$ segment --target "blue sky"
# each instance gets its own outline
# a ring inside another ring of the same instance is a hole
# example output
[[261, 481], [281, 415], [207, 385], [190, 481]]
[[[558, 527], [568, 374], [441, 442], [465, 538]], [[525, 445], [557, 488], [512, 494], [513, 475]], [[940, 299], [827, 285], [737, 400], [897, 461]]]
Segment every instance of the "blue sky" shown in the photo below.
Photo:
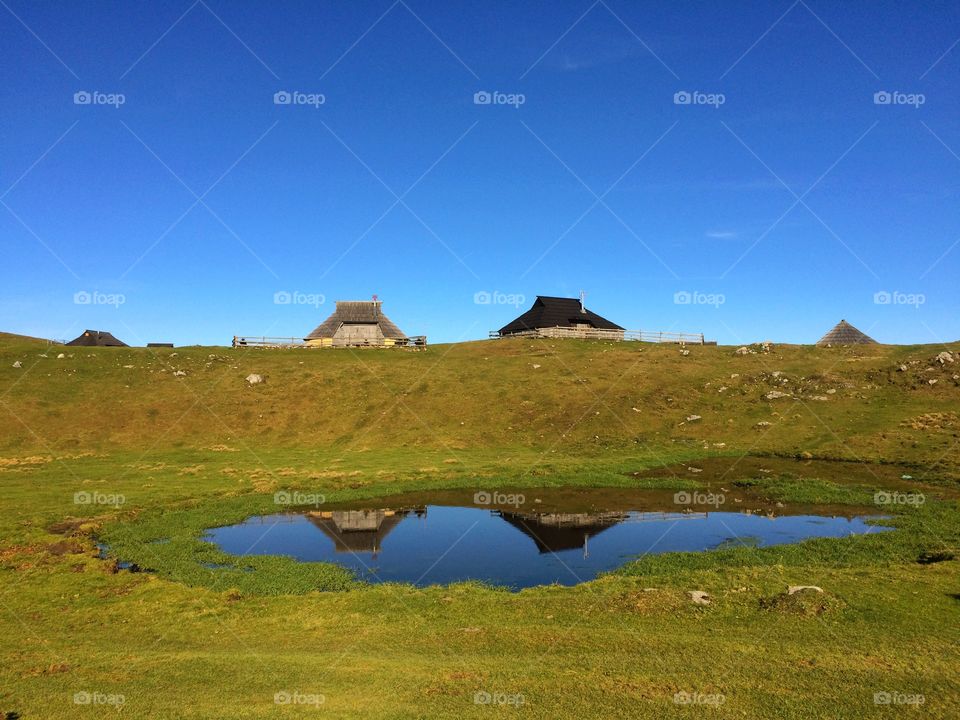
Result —
[[[588, 307], [631, 329], [701, 332], [726, 344], [750, 341], [814, 342], [842, 317], [884, 342], [939, 342], [960, 338], [956, 283], [960, 252], [960, 5], [853, 2], [628, 3], [621, 0], [465, 3], [428, 0], [255, 3], [220, 0], [141, 3], [3, 1], [0, 11], [0, 249], [0, 330], [69, 339], [85, 328], [107, 329], [126, 341], [227, 344], [234, 334], [302, 336], [332, 311], [334, 300], [379, 297], [398, 326], [436, 342], [481, 338], [517, 315], [537, 294], [574, 296], [584, 289]], [[302, 93], [295, 103], [275, 104], [277, 92]], [[502, 93], [491, 103], [475, 102], [477, 92]], [[298, 293], [295, 303], [275, 303], [276, 293]], [[477, 303], [486, 291], [500, 302]]]

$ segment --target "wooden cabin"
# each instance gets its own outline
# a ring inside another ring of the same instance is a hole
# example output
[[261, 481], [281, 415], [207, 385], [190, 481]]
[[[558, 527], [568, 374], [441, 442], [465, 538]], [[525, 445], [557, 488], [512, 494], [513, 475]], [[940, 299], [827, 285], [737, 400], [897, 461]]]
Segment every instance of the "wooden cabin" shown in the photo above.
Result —
[[118, 339], [110, 333], [105, 331], [91, 330], [85, 330], [81, 335], [65, 344], [67, 346], [107, 347], [129, 347], [127, 344]]
[[584, 306], [583, 298], [563, 298], [538, 295], [531, 308], [497, 332], [500, 337], [516, 336], [567, 337], [593, 339], [624, 340], [624, 328], [591, 311]]
[[370, 301], [336, 301], [336, 310], [304, 339], [305, 345], [319, 347], [353, 347], [374, 346], [387, 347], [411, 344], [411, 339], [382, 312], [382, 302], [375, 298]]

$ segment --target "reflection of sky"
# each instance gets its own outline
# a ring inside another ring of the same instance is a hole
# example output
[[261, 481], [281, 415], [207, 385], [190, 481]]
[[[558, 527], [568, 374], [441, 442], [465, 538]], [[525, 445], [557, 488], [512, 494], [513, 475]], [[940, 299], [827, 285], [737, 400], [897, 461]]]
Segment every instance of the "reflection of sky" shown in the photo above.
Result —
[[487, 509], [430, 506], [425, 516], [408, 515], [380, 540], [380, 552], [335, 553], [333, 541], [303, 515], [284, 515], [253, 518], [241, 524], [212, 530], [208, 537], [228, 553], [239, 554], [289, 555], [303, 561], [334, 561], [366, 575], [368, 568], [376, 574], [371, 580], [410, 582], [423, 585], [476, 578], [516, 588], [556, 582], [567, 585], [594, 578], [600, 572], [613, 569], [634, 557], [652, 553], [702, 550], [742, 543], [759, 546], [797, 542], [812, 537], [840, 537], [882, 530], [864, 523], [863, 518], [824, 517], [805, 515], [775, 517], [726, 512], [647, 519], [641, 514], [631, 512], [628, 519], [588, 538], [585, 547], [541, 553], [531, 537]]

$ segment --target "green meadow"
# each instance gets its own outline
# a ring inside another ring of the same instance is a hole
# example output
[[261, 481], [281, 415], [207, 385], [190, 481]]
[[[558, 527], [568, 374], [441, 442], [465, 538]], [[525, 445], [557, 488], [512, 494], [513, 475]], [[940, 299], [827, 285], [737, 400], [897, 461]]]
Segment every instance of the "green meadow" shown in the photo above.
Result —
[[[66, 347], [0, 334], [0, 717], [18, 718], [245, 718], [727, 717], [731, 718], [960, 718], [960, 346], [760, 347], [677, 346], [576, 341], [505, 340], [432, 346], [424, 350], [275, 350], [199, 347], [168, 349]], [[556, 487], [670, 490], [717, 489], [717, 477], [682, 471], [687, 464], [730, 462], [721, 483], [746, 487], [773, 502], [854, 507], [883, 516], [890, 532], [761, 548], [741, 546], [701, 552], [646, 555], [580, 586], [540, 586], [517, 592], [473, 582], [427, 587], [363, 583], [341, 567], [276, 556], [232, 557], [202, 539], [205, 529], [276, 511], [275, 493], [299, 491], [342, 501], [413, 491]], [[798, 459], [799, 471], [759, 474], [743, 457]], [[914, 500], [878, 507], [877, 490]], [[824, 592], [786, 593], [791, 585], [814, 585]], [[709, 605], [692, 602], [690, 591], [707, 592]]]

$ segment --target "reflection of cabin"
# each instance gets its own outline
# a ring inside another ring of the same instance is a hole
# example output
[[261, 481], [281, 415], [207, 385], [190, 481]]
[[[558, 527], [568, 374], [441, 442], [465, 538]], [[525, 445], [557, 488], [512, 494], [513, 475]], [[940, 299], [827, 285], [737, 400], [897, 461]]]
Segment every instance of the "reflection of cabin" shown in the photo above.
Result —
[[563, 298], [538, 295], [531, 308], [498, 331], [499, 337], [514, 336], [564, 337], [616, 340], [624, 340], [624, 328], [585, 308], [582, 298]]
[[336, 301], [336, 310], [304, 339], [307, 346], [334, 347], [382, 346], [407, 345], [411, 339], [382, 312], [382, 302], [375, 298], [371, 301]]
[[371, 553], [375, 556], [381, 549], [384, 538], [410, 513], [414, 512], [419, 516], [425, 514], [426, 508], [418, 508], [413, 510], [402, 510], [396, 511], [388, 509], [372, 510], [355, 510], [315, 511], [307, 514], [308, 519], [329, 538], [333, 541], [335, 553]]
[[501, 512], [500, 517], [533, 539], [540, 553], [544, 553], [583, 548], [586, 553], [588, 539], [628, 519], [628, 513], [618, 512], [584, 513], [531, 513]]

